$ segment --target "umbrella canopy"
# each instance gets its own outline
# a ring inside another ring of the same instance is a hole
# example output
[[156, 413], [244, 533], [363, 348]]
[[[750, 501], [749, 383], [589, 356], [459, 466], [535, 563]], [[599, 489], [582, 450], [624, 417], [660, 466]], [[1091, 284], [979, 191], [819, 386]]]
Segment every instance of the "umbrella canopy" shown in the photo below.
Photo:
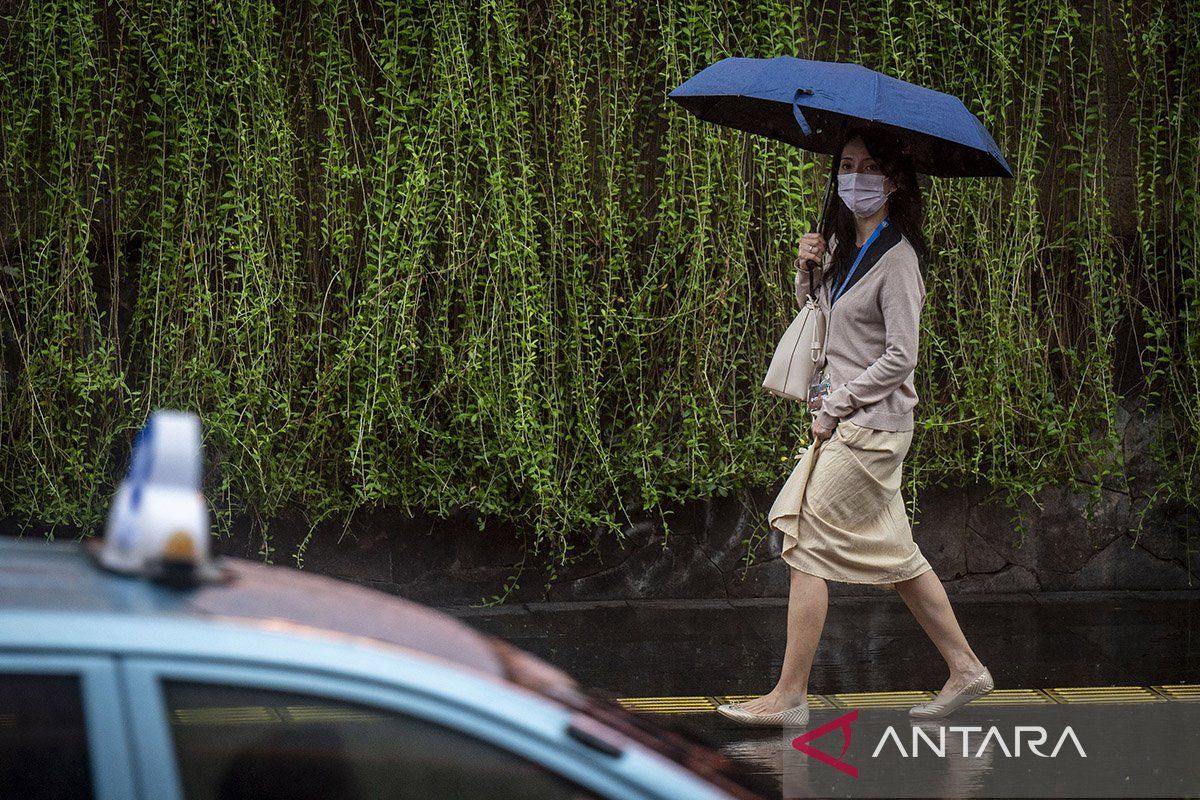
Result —
[[837, 155], [846, 126], [851, 123], [869, 123], [905, 140], [916, 171], [938, 177], [1013, 177], [1013, 173], [986, 128], [957, 97], [891, 77], [856, 64], [809, 60], [785, 56], [769, 59], [730, 57], [711, 65], [672, 91], [669, 97], [701, 119], [783, 141], [813, 152]]

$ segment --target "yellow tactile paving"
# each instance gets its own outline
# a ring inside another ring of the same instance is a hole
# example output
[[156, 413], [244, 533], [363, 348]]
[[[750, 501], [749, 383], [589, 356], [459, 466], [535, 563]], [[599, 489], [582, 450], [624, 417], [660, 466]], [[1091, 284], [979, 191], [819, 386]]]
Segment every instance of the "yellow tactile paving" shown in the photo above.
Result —
[[178, 725], [237, 725], [270, 724], [285, 722], [361, 722], [387, 719], [385, 714], [351, 708], [307, 706], [288, 706], [280, 708], [260, 706], [231, 707], [183, 708], [173, 711], [173, 722]]
[[935, 696], [932, 692], [924, 691], [896, 691], [894, 692], [843, 693], [829, 695], [835, 706], [842, 708], [897, 708], [906, 707], [932, 700]]
[[319, 706], [287, 706], [285, 710], [292, 721], [299, 722], [348, 722], [381, 720], [385, 718], [383, 714], [370, 711], [350, 708]]
[[[824, 695], [808, 695], [808, 704], [810, 709], [815, 710], [836, 708]], [[716, 697], [718, 704], [731, 703], [740, 703], [761, 696], [751, 694], [749, 695], [728, 695]]]
[[718, 704], [711, 696], [682, 696], [678, 697], [657, 697], [621, 698], [616, 701], [629, 710], [649, 713], [692, 713], [713, 711]]
[[[1136, 703], [1178, 701], [1200, 701], [1200, 684], [1161, 684], [1149, 686], [1107, 686], [997, 689], [982, 698], [972, 701], [972, 705], [1032, 705], [1098, 703]], [[809, 696], [809, 707], [815, 710], [842, 708], [905, 708], [933, 699], [935, 693], [928, 691], [897, 691], [889, 692], [841, 693]], [[677, 697], [620, 698], [616, 701], [629, 709], [646, 713], [704, 713], [714, 711], [719, 704], [742, 702], [760, 696], [755, 694]]]
[[972, 705], [1016, 705], [1039, 704], [1051, 704], [1058, 702], [1041, 689], [996, 689], [983, 697], [972, 701]]
[[1166, 699], [1146, 686], [1106, 686], [1104, 687], [1058, 687], [1045, 690], [1058, 703], [1116, 703], [1161, 702]]
[[1200, 701], [1200, 685], [1194, 684], [1169, 684], [1165, 685], [1154, 685], [1151, 688], [1171, 700], [1193, 701]]
[[261, 706], [250, 706], [246, 707], [213, 707], [176, 709], [173, 713], [173, 722], [182, 725], [223, 725], [256, 724], [279, 722], [281, 718], [273, 708]]

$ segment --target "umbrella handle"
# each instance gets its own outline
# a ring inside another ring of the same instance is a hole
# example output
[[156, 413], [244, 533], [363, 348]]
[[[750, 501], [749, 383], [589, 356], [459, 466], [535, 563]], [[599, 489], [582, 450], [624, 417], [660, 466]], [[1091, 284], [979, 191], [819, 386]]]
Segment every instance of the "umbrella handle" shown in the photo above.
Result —
[[[825, 212], [829, 198], [832, 193], [837, 174], [837, 164], [831, 168], [830, 178], [826, 186], [825, 196], [821, 205], [821, 215], [817, 229], [823, 233], [825, 228]], [[811, 89], [800, 88], [795, 91], [793, 102], [793, 112], [802, 128], [808, 136], [809, 130], [807, 121], [800, 110], [800, 106], [794, 101], [802, 95], [810, 95], [814, 93]], [[822, 267], [822, 263], [810, 258], [806, 258], [811, 296], [816, 298], [816, 290], [813, 276], [815, 269]], [[846, 126], [844, 117], [839, 125], [843, 136]]]
[[[837, 179], [838, 165], [834, 163], [831, 167], [829, 179], [826, 186], [825, 195], [821, 204], [820, 218], [818, 222], [817, 230], [824, 234], [826, 225], [826, 213], [830, 197], [833, 193], [833, 188]], [[813, 270], [822, 265], [809, 257], [806, 261], [809, 266], [809, 272], [810, 288], [812, 288], [813, 280]], [[846, 121], [843, 116], [839, 126], [840, 135], [844, 137], [846, 128]], [[802, 94], [813, 94], [812, 90], [806, 89], [798, 89], [795, 96], [798, 97]], [[793, 102], [794, 111], [798, 113], [798, 106]], [[815, 289], [813, 291], [815, 298]]]

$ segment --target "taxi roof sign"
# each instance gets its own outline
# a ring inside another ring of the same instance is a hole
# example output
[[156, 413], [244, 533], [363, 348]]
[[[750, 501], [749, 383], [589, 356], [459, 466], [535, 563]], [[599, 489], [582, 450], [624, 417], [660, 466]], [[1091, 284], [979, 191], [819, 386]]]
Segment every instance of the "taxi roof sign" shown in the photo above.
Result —
[[109, 511], [104, 541], [95, 555], [102, 566], [116, 572], [141, 575], [168, 583], [184, 585], [223, 577], [223, 570], [211, 560], [208, 512], [201, 489], [202, 459], [200, 418], [194, 413], [169, 410], [156, 410], [135, 439], [128, 473], [118, 488]]

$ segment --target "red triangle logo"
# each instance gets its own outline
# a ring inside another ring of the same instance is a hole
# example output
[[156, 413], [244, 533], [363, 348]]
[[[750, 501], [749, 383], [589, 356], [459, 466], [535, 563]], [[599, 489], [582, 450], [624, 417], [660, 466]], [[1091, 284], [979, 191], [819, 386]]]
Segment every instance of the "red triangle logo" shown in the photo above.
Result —
[[[805, 754], [856, 778], [858, 774], [857, 768], [841, 760], [850, 745], [852, 736], [851, 723], [857, 719], [859, 711], [855, 709], [797, 737], [792, 742], [792, 746]], [[809, 742], [822, 737], [835, 730], [841, 730], [843, 735], [843, 744], [838, 757], [833, 756], [810, 745]]]

